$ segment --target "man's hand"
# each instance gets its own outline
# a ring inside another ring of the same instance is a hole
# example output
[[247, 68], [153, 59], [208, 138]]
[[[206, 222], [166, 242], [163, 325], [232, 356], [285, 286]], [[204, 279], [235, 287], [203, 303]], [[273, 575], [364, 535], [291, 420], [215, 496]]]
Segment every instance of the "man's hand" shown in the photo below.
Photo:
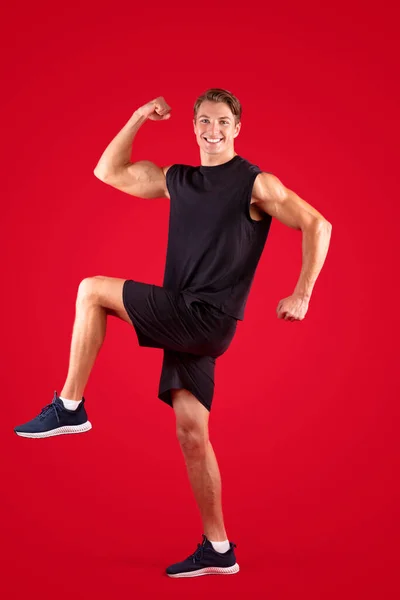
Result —
[[284, 299], [280, 300], [277, 307], [277, 315], [279, 319], [291, 321], [299, 321], [303, 320], [308, 310], [309, 298], [295, 294], [294, 294]]
[[136, 114], [151, 120], [166, 120], [170, 118], [171, 114], [171, 108], [166, 102], [163, 97], [159, 97], [144, 105], [136, 111]]

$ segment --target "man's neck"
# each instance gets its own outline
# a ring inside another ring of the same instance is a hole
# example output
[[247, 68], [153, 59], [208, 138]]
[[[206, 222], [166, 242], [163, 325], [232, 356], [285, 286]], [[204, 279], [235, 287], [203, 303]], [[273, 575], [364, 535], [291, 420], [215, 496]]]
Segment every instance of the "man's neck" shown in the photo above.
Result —
[[217, 166], [225, 163], [231, 160], [231, 159], [238, 154], [233, 150], [223, 154], [215, 155], [207, 154], [200, 151], [201, 166]]

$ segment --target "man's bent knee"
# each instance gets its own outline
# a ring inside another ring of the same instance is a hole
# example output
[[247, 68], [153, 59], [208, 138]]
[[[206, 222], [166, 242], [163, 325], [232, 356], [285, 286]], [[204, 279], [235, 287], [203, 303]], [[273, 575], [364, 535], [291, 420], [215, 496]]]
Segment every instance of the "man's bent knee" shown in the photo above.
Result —
[[101, 304], [102, 296], [106, 296], [108, 291], [110, 287], [109, 282], [113, 281], [113, 278], [102, 276], [93, 276], [85, 278], [81, 281], [78, 287], [78, 299], [81, 300], [96, 304]]
[[80, 282], [78, 289], [77, 300], [86, 302], [91, 303], [95, 303], [96, 299], [96, 277], [87, 277]]
[[80, 283], [78, 289], [77, 304], [94, 305], [100, 306], [106, 309], [108, 313], [132, 324], [123, 303], [122, 292], [125, 279], [115, 278], [103, 276], [94, 276], [83, 279]]

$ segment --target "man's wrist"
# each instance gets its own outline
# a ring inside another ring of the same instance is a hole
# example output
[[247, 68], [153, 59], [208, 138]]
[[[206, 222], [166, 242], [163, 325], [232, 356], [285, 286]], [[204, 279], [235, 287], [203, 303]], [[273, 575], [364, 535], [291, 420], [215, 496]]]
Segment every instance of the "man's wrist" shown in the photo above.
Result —
[[304, 300], [309, 301], [311, 297], [311, 292], [297, 291], [295, 290], [292, 295], [293, 296], [300, 298], [302, 300]]
[[140, 121], [143, 122], [144, 122], [149, 118], [141, 113], [141, 109], [139, 107], [133, 114], [131, 118], [131, 122], [132, 120], [134, 125], [135, 124]]

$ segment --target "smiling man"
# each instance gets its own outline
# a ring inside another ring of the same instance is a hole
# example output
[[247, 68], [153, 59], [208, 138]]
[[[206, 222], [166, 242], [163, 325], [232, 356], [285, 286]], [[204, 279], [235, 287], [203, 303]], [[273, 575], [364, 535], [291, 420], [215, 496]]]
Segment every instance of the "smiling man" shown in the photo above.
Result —
[[190, 577], [208, 574], [233, 574], [239, 571], [233, 543], [229, 541], [224, 524], [221, 500], [221, 480], [218, 465], [209, 437], [208, 423], [214, 390], [215, 360], [226, 351], [234, 337], [238, 320], [243, 320], [245, 306], [257, 266], [265, 244], [273, 217], [302, 233], [303, 260], [300, 275], [292, 294], [278, 303], [277, 318], [287, 321], [301, 321], [305, 317], [314, 285], [325, 260], [330, 240], [331, 225], [320, 213], [281, 183], [278, 178], [246, 160], [235, 152], [234, 143], [241, 129], [241, 104], [233, 94], [224, 89], [210, 89], [197, 99], [194, 106], [194, 130], [200, 151], [200, 166], [177, 164], [160, 167], [149, 161], [130, 162], [132, 143], [139, 128], [148, 120], [169, 120], [172, 110], [161, 96], [138, 109], [104, 151], [93, 173], [102, 181], [137, 198], [170, 198], [170, 217], [167, 255], [163, 287], [131, 280], [99, 276], [86, 278], [79, 285], [67, 378], [59, 397], [55, 391], [53, 402], [44, 407], [38, 417], [14, 429], [19, 436], [35, 438], [88, 431], [91, 427], [84, 405], [83, 393], [96, 358], [105, 337], [108, 316], [118, 317], [135, 328], [139, 345], [163, 349], [164, 355], [158, 397], [172, 407], [176, 418], [176, 429], [192, 488], [201, 514], [204, 532], [202, 542], [188, 558], [167, 568], [170, 577]]
[[194, 130], [196, 134], [197, 141], [202, 151], [207, 154], [216, 156], [217, 163], [212, 163], [208, 157], [208, 165], [218, 164], [223, 151], [228, 151], [233, 148], [233, 143], [240, 131], [241, 123], [237, 122], [232, 112], [227, 115], [226, 105], [208, 100], [202, 101], [199, 99], [195, 106], [195, 114], [201, 107], [200, 114], [196, 114], [194, 121]]

